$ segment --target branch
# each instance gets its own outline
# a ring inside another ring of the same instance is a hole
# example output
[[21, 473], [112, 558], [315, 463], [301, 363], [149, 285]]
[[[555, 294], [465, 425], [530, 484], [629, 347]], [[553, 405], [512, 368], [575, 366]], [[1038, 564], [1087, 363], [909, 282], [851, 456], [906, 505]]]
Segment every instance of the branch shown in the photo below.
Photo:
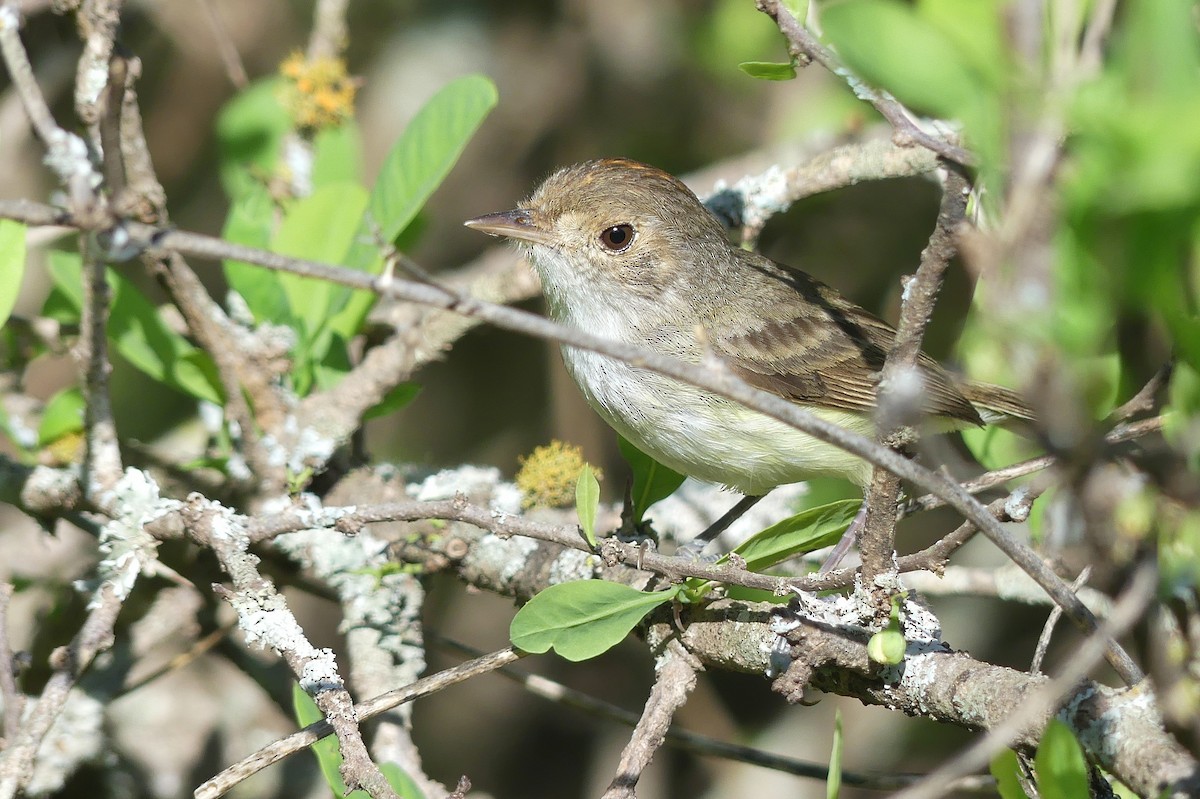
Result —
[[18, 688], [15, 678], [19, 672], [12, 651], [8, 627], [8, 608], [15, 588], [10, 581], [0, 582], [0, 698], [3, 702], [4, 722], [0, 730], [6, 745], [10, 745], [20, 728], [24, 705], [24, 698]]
[[[941, 205], [935, 226], [915, 274], [905, 282], [897, 333], [881, 372], [876, 420], [878, 443], [909, 439], [903, 428], [918, 418], [925, 393], [917, 365], [924, 333], [942, 285], [944, 275], [957, 250], [955, 243], [957, 232], [965, 217], [969, 187], [966, 177], [956, 169], [947, 169]], [[894, 541], [900, 490], [900, 478], [886, 469], [875, 468], [865, 501], [866, 513], [861, 537], [862, 585], [870, 596], [878, 621], [886, 620], [890, 607], [890, 597], [897, 584]]]
[[318, 0], [314, 15], [313, 27], [306, 55], [308, 60], [337, 57], [344, 49], [348, 40], [346, 21], [346, 10], [349, 0]]
[[100, 547], [105, 556], [97, 568], [98, 584], [93, 593], [87, 617], [69, 645], [56, 650], [51, 656], [53, 672], [18, 733], [0, 756], [0, 799], [11, 799], [28, 784], [38, 748], [66, 703], [70, 690], [89, 667], [97, 654], [111, 647], [116, 618], [140, 574], [155, 563], [157, 543], [145, 532], [145, 525], [167, 512], [175, 509], [178, 503], [160, 498], [155, 484], [139, 472], [130, 470], [112, 490], [104, 493], [114, 509], [114, 518], [103, 528]]
[[[702, 734], [673, 726], [666, 732], [666, 743], [677, 749], [708, 757], [722, 758], [796, 776], [824, 781], [829, 777], [829, 767], [823, 763], [800, 760], [747, 745], [730, 743]], [[520, 672], [505, 666], [496, 673], [515, 682], [532, 695], [563, 706], [631, 727], [638, 723], [640, 715], [540, 675]], [[843, 785], [880, 790], [896, 790], [920, 780], [920, 775], [843, 770], [841, 776]], [[956, 790], [994, 793], [994, 781], [989, 777], [970, 777], [955, 784]], [[477, 655], [478, 649], [442, 637], [439, 642], [459, 651]]]
[[10, 741], [0, 757], [0, 799], [13, 799], [27, 784], [33, 774], [35, 758], [38, 748], [66, 703], [71, 689], [91, 664], [96, 654], [111, 647], [116, 618], [123, 605], [123, 599], [111, 584], [106, 583], [97, 594], [96, 601], [80, 629], [69, 646], [58, 649], [52, 654], [53, 673], [15, 738]]
[[662, 641], [665, 650], [657, 656], [655, 682], [630, 740], [623, 750], [618, 763], [616, 774], [601, 799], [634, 799], [636, 784], [656, 752], [663, 744], [675, 713], [685, 702], [697, 683], [697, 672], [703, 667], [674, 637], [674, 630], [659, 624], [651, 635], [665, 636]]
[[[419, 680], [411, 684], [358, 704], [354, 708], [354, 713], [364, 721], [400, 705], [432, 694], [443, 689], [517, 661], [526, 654], [508, 647]], [[226, 769], [201, 785], [194, 792], [195, 799], [215, 799], [223, 795], [243, 780], [297, 752], [301, 751], [334, 732], [333, 728], [326, 719], [312, 724], [302, 730], [265, 747]]]
[[[717, 180], [704, 203], [728, 228], [741, 228], [743, 242], [754, 242], [771, 217], [784, 212], [794, 203], [807, 197], [864, 182], [933, 174], [940, 165], [934, 152], [921, 148], [903, 147], [885, 139], [875, 139], [833, 148], [807, 158], [797, 166], [781, 167], [774, 162], [758, 174], [748, 174], [729, 185], [724, 179]], [[726, 171], [728, 167], [716, 164], [711, 171]], [[684, 175], [685, 184], [692, 185], [699, 182]]]
[[973, 154], [958, 146], [926, 133], [914, 122], [912, 113], [887, 92], [867, 85], [854, 75], [826, 48], [777, 0], [757, 0], [756, 7], [773, 19], [789, 43], [789, 50], [794, 58], [815, 61], [834, 74], [845, 80], [858, 97], [870, 103], [895, 129], [898, 144], [914, 142], [945, 158], [966, 166], [973, 166], [977, 160]]
[[[1151, 561], [1146, 561], [1135, 571], [1128, 587], [1104, 625], [1075, 648], [1073, 656], [1054, 679], [1041, 683], [1023, 702], [970, 747], [926, 777], [921, 783], [896, 794], [896, 799], [934, 799], [943, 795], [949, 783], [960, 776], [985, 768], [997, 752], [1016, 741], [1028, 740], [1031, 724], [1040, 730], [1048, 711], [1058, 708], [1057, 716], [1072, 727], [1080, 741], [1090, 740], [1119, 718], [1134, 725], [1149, 723], [1158, 728], [1158, 718], [1147, 720], [1145, 709], [1114, 707], [1104, 700], [1100, 707], [1087, 707], [1097, 699], [1111, 700], [1095, 685], [1080, 686], [1080, 680], [1104, 658], [1106, 638], [1119, 636], [1135, 625], [1155, 596], [1158, 572]], [[1151, 760], [1145, 760], [1137, 742], [1116, 740], [1104, 735], [1110, 746], [1089, 749], [1089, 755], [1141, 796], [1157, 796], [1168, 790], [1171, 795], [1185, 794], [1194, 796], [1200, 787], [1197, 765], [1174, 740], [1163, 741]], [[1140, 690], [1128, 691], [1125, 700], [1138, 704]]]
[[272, 583], [257, 570], [258, 558], [248, 553], [249, 541], [238, 517], [229, 510], [193, 494], [182, 510], [188, 534], [200, 544], [212, 549], [234, 586], [233, 591], [214, 586], [233, 605], [248, 641], [269, 647], [282, 657], [303, 688], [314, 700], [335, 732], [342, 757], [341, 776], [349, 791], [362, 787], [375, 799], [398, 799], [397, 795], [377, 766], [368, 755], [352, 700], [340, 677], [332, 649], [316, 649], [307, 639], [301, 627]]
[[[971, 494], [977, 494], [1019, 478], [1054, 466], [1059, 461], [1054, 455], [1045, 455], [988, 472], [961, 484], [962, 489]], [[1143, 436], [1161, 431], [1165, 422], [1162, 416], [1119, 425], [1105, 435], [1104, 442], [1110, 446], [1134, 440]], [[943, 507], [946, 503], [943, 498], [934, 494], [928, 494], [916, 498], [904, 504], [901, 509], [901, 518], [919, 511]]]
[[85, 0], [75, 16], [84, 48], [78, 62], [75, 91], [75, 109], [80, 119], [89, 127], [97, 125], [103, 116], [102, 99], [108, 82], [110, 60], [113, 52], [114, 40], [119, 23], [122, 0]]
[[108, 355], [107, 325], [112, 291], [107, 283], [105, 262], [86, 238], [81, 238], [83, 273], [83, 292], [81, 330], [76, 356], [81, 374], [85, 404], [84, 423], [86, 444], [82, 485], [86, 494], [93, 495], [112, 487], [121, 478], [122, 468], [116, 427], [112, 414], [108, 379], [112, 368]]

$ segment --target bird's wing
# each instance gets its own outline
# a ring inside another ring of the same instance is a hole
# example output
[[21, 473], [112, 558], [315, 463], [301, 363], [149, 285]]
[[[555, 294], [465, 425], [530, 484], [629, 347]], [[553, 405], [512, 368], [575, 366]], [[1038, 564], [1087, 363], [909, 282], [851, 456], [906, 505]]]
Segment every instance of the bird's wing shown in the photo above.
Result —
[[[797, 403], [840, 410], [870, 413], [875, 409], [879, 373], [896, 334], [891, 326], [840, 296], [834, 290], [803, 273], [785, 269], [763, 257], [746, 254], [757, 273], [779, 284], [764, 293], [764, 302], [749, 324], [719, 326], [737, 331], [711, 339], [711, 347], [747, 382]], [[981, 425], [980, 416], [949, 375], [933, 359], [922, 353], [917, 361], [924, 379], [926, 413]], [[807, 300], [802, 313], [796, 313], [796, 292]]]

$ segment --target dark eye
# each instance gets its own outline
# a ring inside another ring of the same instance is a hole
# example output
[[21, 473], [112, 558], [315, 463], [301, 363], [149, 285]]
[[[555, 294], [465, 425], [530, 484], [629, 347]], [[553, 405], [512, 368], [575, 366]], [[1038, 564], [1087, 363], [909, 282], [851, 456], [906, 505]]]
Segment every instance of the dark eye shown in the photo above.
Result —
[[621, 252], [629, 247], [634, 237], [634, 228], [629, 224], [619, 224], [606, 229], [600, 235], [600, 241], [603, 246], [609, 250], [615, 252]]

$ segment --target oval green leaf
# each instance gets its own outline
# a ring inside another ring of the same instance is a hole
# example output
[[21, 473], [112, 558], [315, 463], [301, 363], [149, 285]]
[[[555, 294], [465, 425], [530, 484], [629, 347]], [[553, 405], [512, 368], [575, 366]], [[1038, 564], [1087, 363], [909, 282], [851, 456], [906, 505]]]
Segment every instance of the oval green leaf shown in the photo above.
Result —
[[7, 321], [14, 307], [22, 283], [26, 260], [26, 225], [12, 220], [0, 219], [0, 326]]
[[796, 78], [796, 68], [791, 62], [771, 62], [749, 61], [738, 64], [739, 69], [751, 77], [758, 79], [777, 81], [790, 80]]
[[735, 548], [734, 552], [744, 558], [748, 570], [757, 572], [795, 556], [831, 545], [838, 541], [852, 522], [861, 504], [860, 500], [842, 500], [803, 511], [779, 522], [754, 535]]
[[[283, 255], [330, 263], [341, 263], [359, 234], [362, 216], [369, 200], [365, 189], [355, 183], [339, 182], [318, 187], [308, 196], [291, 203], [271, 243], [271, 250]], [[328, 281], [280, 272], [277, 277], [287, 299], [290, 316], [299, 322], [301, 340], [306, 346], [311, 344], [336, 308], [336, 298], [349, 291]]]
[[66, 388], [54, 394], [44, 407], [37, 434], [39, 446], [43, 447], [69, 434], [81, 432], [84, 428], [84, 417], [85, 401], [79, 388]]
[[1072, 799], [1089, 796], [1088, 783], [1088, 766], [1080, 746], [1068, 727], [1059, 719], [1051, 719], [1044, 732], [1035, 757], [1035, 771], [1039, 793], [1043, 799]]
[[656, 592], [642, 592], [625, 585], [599, 580], [581, 580], [551, 586], [538, 594], [519, 610], [510, 626], [510, 638], [514, 646], [531, 653], [543, 653], [552, 648], [566, 660], [581, 661], [595, 657], [619, 643], [638, 623], [652, 609], [670, 600], [679, 593], [678, 587]]
[[[343, 263], [359, 270], [377, 271], [383, 266], [378, 241], [389, 244], [409, 225], [452, 168], [483, 120], [498, 101], [498, 93], [492, 81], [482, 75], [467, 75], [446, 85], [419, 111], [389, 152], [374, 187], [355, 242]], [[353, 292], [332, 321], [333, 329], [348, 339], [354, 334], [375, 298], [370, 292]]]
[[621, 454], [631, 467], [633, 482], [632, 490], [633, 518], [635, 523], [641, 523], [646, 512], [653, 504], [674, 493], [684, 481], [685, 476], [663, 465], [644, 453], [622, 436], [618, 435], [618, 443]]
[[576, 488], [576, 507], [581, 527], [590, 546], [596, 547], [595, 523], [598, 509], [600, 493], [599, 483], [591, 466], [585, 463], [578, 476]]
[[989, 766], [989, 770], [996, 782], [996, 788], [1002, 799], [1029, 799], [1021, 786], [1019, 764], [1016, 753], [1010, 749], [1004, 749], [993, 758]]

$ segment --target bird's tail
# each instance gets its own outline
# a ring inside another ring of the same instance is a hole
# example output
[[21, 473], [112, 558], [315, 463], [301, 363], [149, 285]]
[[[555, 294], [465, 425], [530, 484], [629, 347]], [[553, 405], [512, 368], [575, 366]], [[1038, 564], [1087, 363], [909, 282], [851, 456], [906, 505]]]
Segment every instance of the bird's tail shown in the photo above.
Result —
[[962, 393], [975, 407], [985, 424], [1027, 423], [1035, 421], [1035, 414], [1017, 393], [1004, 387], [981, 382], [967, 381], [961, 387]]

